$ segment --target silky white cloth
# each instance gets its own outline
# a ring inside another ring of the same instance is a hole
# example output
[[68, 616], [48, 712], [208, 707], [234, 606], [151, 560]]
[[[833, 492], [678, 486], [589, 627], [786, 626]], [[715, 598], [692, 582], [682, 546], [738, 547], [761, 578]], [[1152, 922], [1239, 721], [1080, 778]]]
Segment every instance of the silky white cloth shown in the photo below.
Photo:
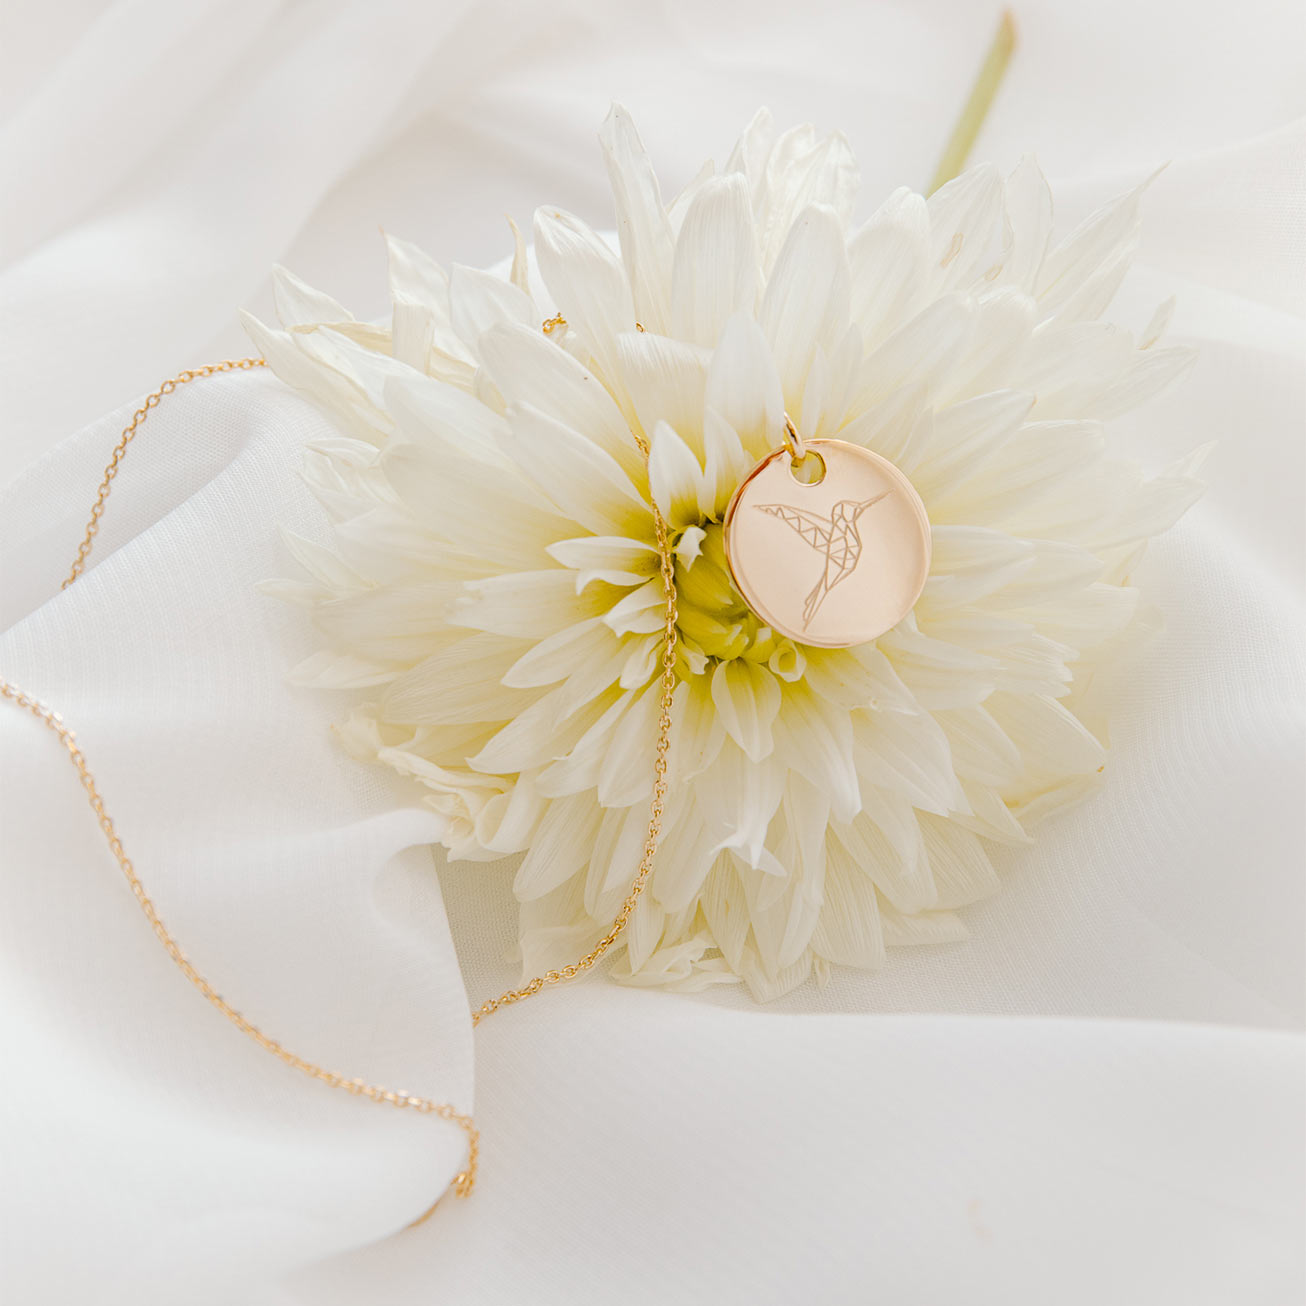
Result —
[[489, 263], [507, 248], [499, 215], [554, 201], [602, 224], [609, 210], [593, 133], [611, 97], [630, 103], [670, 189], [727, 146], [756, 106], [847, 130], [863, 161], [867, 208], [891, 186], [924, 183], [996, 21], [996, 7], [941, 0], [900, 7], [765, 3], [464, 4], [126, 0], [13, 7], [0, 42], [0, 448], [0, 672], [59, 708], [75, 728], [136, 867], [190, 956], [234, 1004], [291, 1048], [344, 1072], [474, 1109], [485, 1138], [479, 1191], [404, 1234], [463, 1161], [456, 1127], [336, 1094], [280, 1065], [209, 1010], [160, 950], [115, 867], [63, 750], [36, 721], [0, 704], [0, 1299], [24, 1303], [720, 1303], [1297, 1303], [1303, 1290], [1303, 439], [1306, 404], [1306, 96], [1296, 66], [1306, 29], [1301, 7], [1260, 0], [1240, 5], [1028, 3], [1017, 7], [1022, 44], [975, 154], [1008, 165], [1032, 148], [1051, 176], [1062, 223], [1172, 159], [1147, 198], [1142, 255], [1116, 310], [1132, 326], [1176, 293], [1175, 335], [1202, 348], [1191, 375], [1113, 433], [1153, 466], [1212, 439], [1208, 496], [1151, 554], [1140, 578], [1165, 628], [1116, 679], [1108, 786], [1003, 865], [1004, 892], [968, 914], [968, 944], [895, 953], [880, 975], [843, 974], [764, 1009], [732, 989], [693, 998], [629, 991], [599, 976], [500, 1014], [472, 1036], [468, 1006], [512, 979], [510, 870], [431, 866], [431, 821], [401, 781], [346, 759], [329, 735], [349, 696], [289, 689], [284, 672], [315, 643], [301, 615], [254, 588], [292, 568], [276, 526], [324, 539], [326, 523], [295, 474], [300, 448], [329, 429], [323, 417], [265, 373], [220, 377], [184, 388], [148, 418], [116, 483], [86, 577], [58, 591], [130, 399], [182, 366], [249, 352], [233, 322], [238, 305], [265, 311], [267, 266], [281, 261], [366, 314], [383, 310], [382, 225], [448, 261]]

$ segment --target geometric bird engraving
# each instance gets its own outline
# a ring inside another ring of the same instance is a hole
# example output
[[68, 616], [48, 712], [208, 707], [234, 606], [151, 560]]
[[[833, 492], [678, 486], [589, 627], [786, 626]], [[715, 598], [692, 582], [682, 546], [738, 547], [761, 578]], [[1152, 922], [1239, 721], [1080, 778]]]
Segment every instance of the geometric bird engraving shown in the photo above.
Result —
[[803, 628], [807, 628], [829, 592], [855, 570], [861, 558], [862, 542], [856, 523], [865, 511], [892, 493], [887, 490], [865, 501], [843, 500], [835, 504], [829, 518], [823, 518], [809, 511], [784, 504], [755, 505], [762, 511], [779, 518], [789, 525], [825, 559], [823, 571], [816, 585], [805, 598]]

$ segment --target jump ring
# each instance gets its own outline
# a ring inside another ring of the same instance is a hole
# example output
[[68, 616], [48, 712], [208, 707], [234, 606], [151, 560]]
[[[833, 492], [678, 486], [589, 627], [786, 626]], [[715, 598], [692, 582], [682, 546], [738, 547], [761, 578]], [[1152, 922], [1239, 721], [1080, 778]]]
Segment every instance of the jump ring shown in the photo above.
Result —
[[785, 443], [789, 449], [792, 463], [796, 466], [805, 459], [807, 450], [803, 437], [799, 432], [787, 412], [784, 415], [785, 430], [784, 435]]

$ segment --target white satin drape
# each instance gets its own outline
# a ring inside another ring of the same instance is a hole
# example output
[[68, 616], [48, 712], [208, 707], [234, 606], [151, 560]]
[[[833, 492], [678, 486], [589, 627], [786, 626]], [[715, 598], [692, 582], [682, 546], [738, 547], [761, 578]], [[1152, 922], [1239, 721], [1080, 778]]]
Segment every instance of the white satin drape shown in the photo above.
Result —
[[106, 458], [137, 394], [183, 366], [248, 351], [232, 322], [238, 305], [264, 310], [267, 265], [280, 260], [364, 313], [383, 311], [381, 224], [447, 260], [484, 264], [507, 250], [501, 215], [556, 201], [602, 223], [609, 208], [593, 135], [610, 97], [629, 102], [671, 188], [728, 144], [756, 105], [847, 129], [863, 161], [868, 203], [894, 184], [924, 182], [995, 21], [995, 7], [943, 0], [903, 5], [468, 3], [125, 1], [14, 7], [0, 43], [0, 449], [0, 671], [51, 701], [77, 729], [131, 856], [186, 949], [232, 1001], [295, 1049], [350, 1073], [472, 1106], [486, 1135], [479, 1193], [393, 1238], [443, 1187], [462, 1157], [456, 1129], [326, 1092], [239, 1038], [176, 975], [125, 891], [58, 743], [29, 718], [0, 711], [0, 1298], [27, 1303], [896, 1303], [1290, 1303], [1302, 1293], [1302, 514], [1306, 267], [1306, 97], [1295, 68], [1306, 26], [1297, 6], [1027, 2], [1016, 7], [1023, 43], [976, 153], [1006, 165], [1033, 148], [1050, 174], [1064, 221], [1172, 158], [1150, 194], [1140, 263], [1117, 314], [1137, 326], [1157, 299], [1179, 295], [1175, 333], [1203, 350], [1188, 380], [1115, 432], [1153, 465], [1212, 439], [1208, 498], [1152, 552], [1143, 581], [1166, 626], [1119, 682], [1108, 789], [1006, 864], [1004, 893], [971, 913], [967, 946], [897, 954], [881, 976], [846, 975], [762, 1010], [729, 991], [691, 1000], [589, 981], [495, 1017], [471, 1040], [467, 998], [498, 989], [513, 925], [504, 875], [482, 867], [430, 870], [429, 821], [399, 782], [343, 758], [328, 737], [347, 700], [287, 688], [284, 669], [314, 645], [298, 613], [258, 594], [256, 581], [288, 571], [277, 524], [321, 538], [324, 521], [296, 477], [298, 450], [325, 419], [264, 374], [190, 385], [149, 418], [116, 485], [87, 577], [58, 592]]

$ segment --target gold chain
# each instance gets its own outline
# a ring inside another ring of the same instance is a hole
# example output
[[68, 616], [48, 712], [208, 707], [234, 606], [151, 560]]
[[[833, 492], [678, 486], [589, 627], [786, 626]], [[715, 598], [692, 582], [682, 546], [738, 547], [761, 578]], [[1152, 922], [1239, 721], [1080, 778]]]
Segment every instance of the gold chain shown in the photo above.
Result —
[[189, 382], [221, 373], [265, 367], [267, 362], [261, 358], [247, 358], [238, 360], [225, 360], [196, 369], [189, 369], [166, 381], [145, 399], [121, 434], [106, 468], [80, 544], [69, 574], [61, 584], [61, 589], [67, 589], [82, 573], [93, 544], [110, 490], [130, 443], [152, 409], [180, 386]]
[[[643, 854], [631, 886], [609, 929], [590, 952], [568, 965], [539, 974], [519, 988], [510, 989], [483, 1003], [471, 1018], [474, 1026], [497, 1010], [530, 997], [548, 987], [567, 981], [592, 968], [624, 931], [651, 875], [660, 841], [668, 785], [667, 780], [673, 701], [677, 682], [678, 610], [673, 558], [668, 525], [650, 491], [650, 501], [665, 597], [663, 642], [660, 683], [660, 711], [655, 751], [654, 782]], [[560, 312], [541, 325], [546, 335], [569, 324]], [[650, 450], [647, 439], [632, 429], [632, 435], [647, 465]], [[637, 331], [645, 332], [643, 325], [636, 321]]]
[[[451, 1183], [457, 1196], [468, 1196], [475, 1185], [479, 1151], [479, 1133], [471, 1116], [429, 1098], [347, 1077], [297, 1055], [232, 1007], [191, 963], [164, 924], [127, 855], [73, 731], [66, 726], [58, 713], [0, 676], [0, 697], [31, 713], [59, 738], [73, 763], [110, 848], [145, 917], [171, 959], [203, 997], [244, 1034], [292, 1068], [327, 1085], [376, 1102], [436, 1115], [459, 1126], [467, 1137], [467, 1163]], [[654, 782], [643, 854], [629, 892], [606, 934], [589, 953], [569, 965], [547, 972], [484, 1003], [471, 1017], [474, 1027], [491, 1013], [590, 970], [624, 932], [654, 867], [665, 808], [673, 699], [675, 693], [678, 609], [669, 528], [656, 502], [651, 504], [666, 603], [660, 686], [660, 709], [654, 767]], [[147, 397], [121, 433], [103, 477], [72, 567], [60, 588], [65, 590], [83, 574], [113, 483], [129, 445], [152, 409], [181, 385], [217, 374], [267, 366], [262, 357], [223, 361], [180, 372]], [[546, 333], [567, 323], [560, 315], [543, 326]], [[642, 454], [648, 459], [649, 447], [644, 437], [633, 433]], [[436, 1209], [439, 1199], [411, 1224], [421, 1224]]]
[[[629, 891], [608, 931], [589, 953], [564, 967], [544, 972], [521, 987], [509, 990], [485, 1002], [472, 1016], [473, 1026], [499, 1009], [530, 997], [545, 987], [565, 982], [590, 969], [613, 945], [625, 929], [652, 872], [660, 840], [667, 790], [667, 776], [673, 701], [676, 684], [677, 619], [678, 615], [673, 564], [667, 525], [655, 502], [652, 506], [666, 600], [660, 687], [660, 709], [654, 767], [654, 783], [643, 855]], [[647, 454], [645, 442], [640, 440], [641, 449]]]
[[472, 1119], [451, 1106], [401, 1090], [393, 1090], [333, 1071], [302, 1058], [268, 1035], [226, 1001], [188, 959], [160, 917], [124, 849], [74, 732], [65, 725], [59, 714], [0, 677], [0, 695], [32, 714], [60, 739], [78, 773], [89, 802], [113, 854], [150, 927], [174, 963], [201, 994], [238, 1029], [295, 1070], [329, 1085], [367, 1099], [401, 1108], [411, 1108], [421, 1114], [435, 1114], [458, 1125], [468, 1135], [468, 1165], [453, 1179], [455, 1191], [462, 1196], [470, 1192], [475, 1182], [479, 1137]]

